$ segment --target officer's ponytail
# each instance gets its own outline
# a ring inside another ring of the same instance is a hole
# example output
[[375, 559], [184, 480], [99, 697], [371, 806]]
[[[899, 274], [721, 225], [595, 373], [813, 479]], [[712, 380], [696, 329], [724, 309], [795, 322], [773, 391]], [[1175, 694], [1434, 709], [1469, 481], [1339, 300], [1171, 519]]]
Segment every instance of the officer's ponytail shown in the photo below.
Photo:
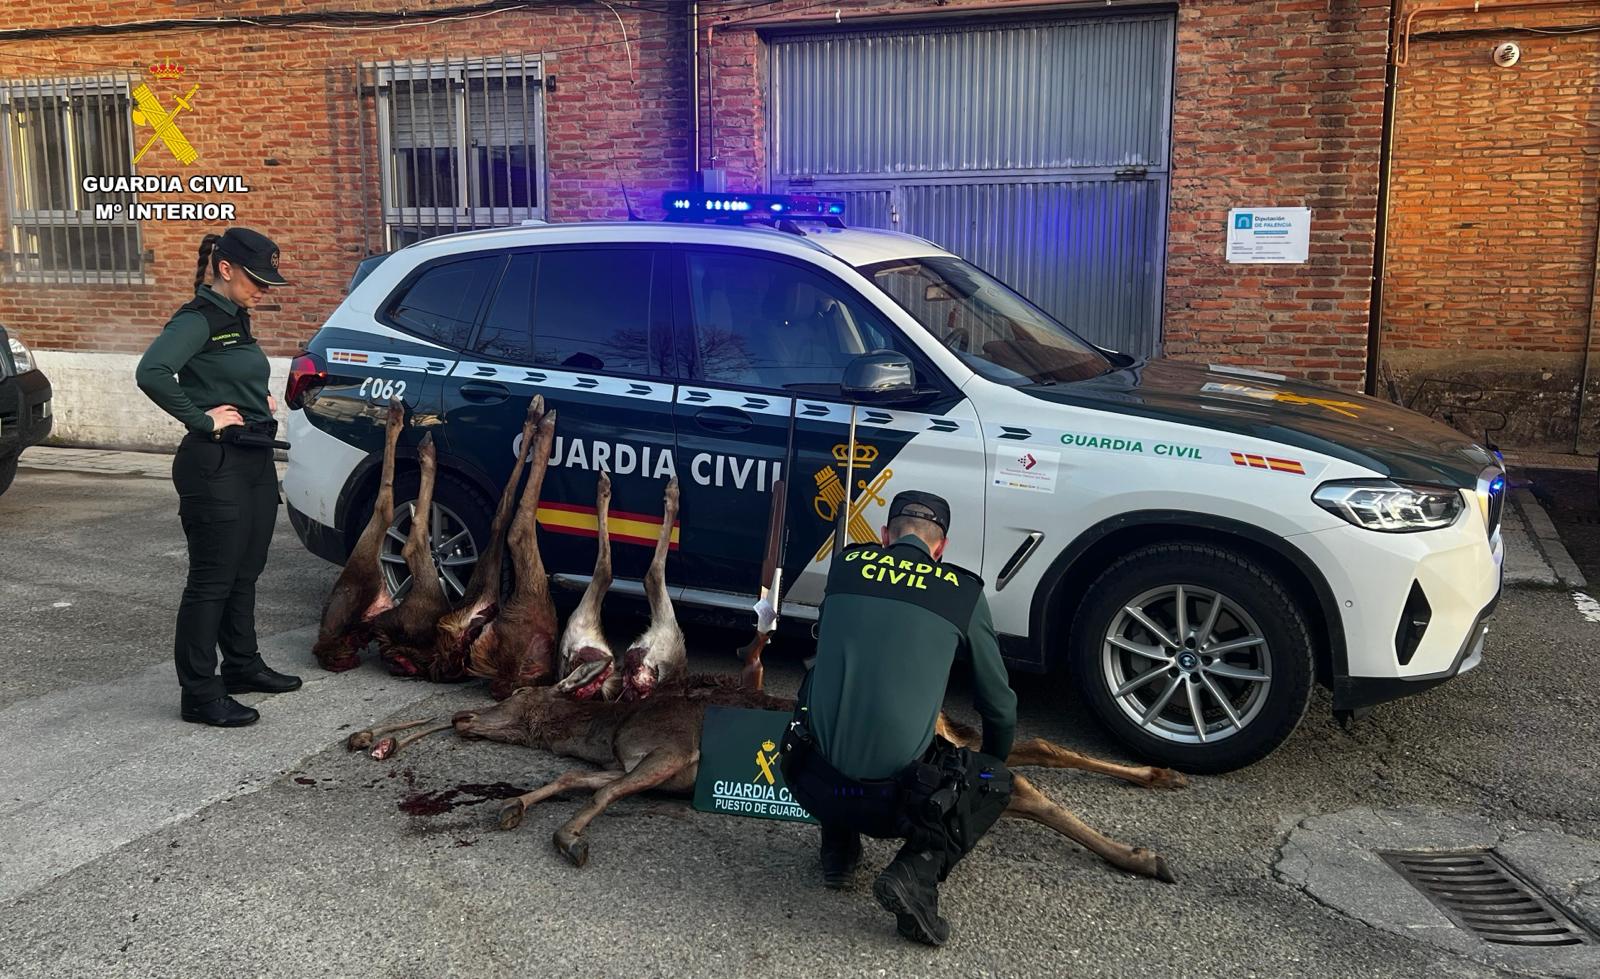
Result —
[[195, 288], [197, 289], [204, 284], [207, 265], [211, 266], [213, 273], [217, 272], [217, 260], [215, 256], [215, 247], [221, 236], [214, 233], [204, 235], [198, 251], [198, 261], [195, 282]]

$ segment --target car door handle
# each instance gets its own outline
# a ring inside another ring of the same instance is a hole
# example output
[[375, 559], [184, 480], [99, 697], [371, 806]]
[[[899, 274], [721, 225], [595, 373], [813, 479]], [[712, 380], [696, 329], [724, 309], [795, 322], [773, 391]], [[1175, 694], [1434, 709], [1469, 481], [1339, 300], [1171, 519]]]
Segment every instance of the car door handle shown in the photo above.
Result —
[[470, 381], [461, 385], [459, 390], [463, 399], [474, 404], [487, 405], [497, 404], [506, 401], [510, 396], [510, 389], [503, 385], [496, 382]]
[[724, 406], [711, 406], [703, 409], [696, 413], [695, 420], [702, 428], [721, 433], [740, 433], [748, 430], [753, 426], [754, 422], [750, 415], [740, 409]]

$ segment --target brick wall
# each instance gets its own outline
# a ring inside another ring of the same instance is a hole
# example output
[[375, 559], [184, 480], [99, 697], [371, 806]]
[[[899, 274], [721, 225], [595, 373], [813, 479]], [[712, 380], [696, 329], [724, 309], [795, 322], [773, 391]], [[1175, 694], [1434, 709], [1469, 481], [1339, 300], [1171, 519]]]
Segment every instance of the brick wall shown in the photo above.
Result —
[[[185, 66], [185, 84], [200, 83], [193, 113], [182, 116], [182, 129], [201, 156], [186, 169], [158, 145], [139, 166], [140, 174], [238, 174], [246, 178], [251, 193], [240, 195], [141, 194], [141, 201], [233, 201], [239, 207], [237, 222], [270, 234], [282, 248], [281, 270], [293, 286], [275, 291], [254, 318], [265, 349], [274, 356], [298, 351], [337, 304], [357, 258], [382, 248], [374, 134], [369, 125], [363, 178], [355, 65], [382, 60], [549, 53], [546, 70], [558, 76], [558, 90], [546, 93], [549, 219], [622, 218], [619, 175], [638, 201], [658, 201], [662, 190], [682, 184], [688, 172], [686, 38], [682, 17], [584, 3], [502, 12], [482, 18], [392, 31], [226, 28], [35, 41], [6, 41], [0, 76], [9, 79], [94, 75], [104, 66], [120, 66], [148, 81], [147, 65], [166, 58]], [[147, 285], [52, 285], [0, 282], [0, 319], [46, 349], [138, 353], [191, 292], [199, 239], [228, 223], [154, 221], [143, 224]], [[0, 29], [286, 12], [284, 3], [244, 2], [220, 8], [190, 2], [53, 4], [32, 0], [10, 0], [0, 14]], [[388, 0], [318, 0], [292, 6], [295, 12], [318, 9], [406, 10], [417, 16], [419, 4]], [[173, 81], [152, 86], [167, 100]]]
[[[1180, 5], [1165, 327], [1166, 349], [1173, 356], [1253, 364], [1353, 387], [1362, 383], [1387, 5], [1379, 0], [1260, 0]], [[202, 110], [185, 124], [208, 172], [241, 173], [252, 185], [239, 218], [279, 239], [294, 286], [258, 318], [270, 352], [291, 353], [327, 315], [354, 260], [375, 245], [375, 194], [362, 182], [351, 65], [385, 58], [551, 51], [560, 88], [547, 98], [551, 218], [619, 217], [615, 165], [649, 214], [661, 190], [685, 180], [690, 170], [683, 20], [618, 8], [632, 39], [633, 74], [620, 44], [561, 53], [619, 35], [617, 20], [604, 6], [584, 5], [502, 13], [476, 20], [389, 32], [229, 29], [7, 44], [28, 57], [135, 65], [170, 56], [202, 84]], [[150, 223], [144, 228], [151, 286], [117, 288], [111, 300], [95, 287], [0, 286], [0, 315], [54, 348], [137, 351], [186, 294], [196, 241], [209, 227], [191, 223]], [[760, 41], [753, 29], [722, 25], [713, 2], [705, 5], [703, 165], [725, 167], [731, 187], [760, 187], [765, 171]], [[1308, 205], [1315, 210], [1312, 261], [1308, 267], [1232, 267], [1221, 261], [1227, 208], [1248, 205]], [[0, 15], [4, 27], [197, 15], [191, 3], [53, 5], [26, 0]], [[842, 4], [850, 15], [993, 9], [995, 3], [972, 0], [938, 4], [918, 2]], [[15, 58], [1, 70], [15, 77], [56, 73], [47, 62]], [[799, 15], [815, 4], [796, 0], [760, 9], [765, 18]], [[227, 8], [241, 15], [283, 10], [282, 5], [253, 2]], [[143, 172], [178, 172], [171, 158], [153, 154]], [[393, 4], [370, 1], [338, 8], [395, 9]]]
[[[33, 78], [93, 71], [60, 61], [140, 66], [171, 57], [205, 86], [185, 129], [203, 155], [196, 171], [242, 174], [251, 182], [238, 220], [273, 235], [284, 247], [284, 272], [294, 280], [257, 319], [268, 351], [280, 355], [297, 350], [334, 306], [355, 259], [380, 246], [371, 132], [364, 176], [352, 66], [381, 59], [550, 52], [559, 90], [546, 94], [550, 218], [620, 218], [617, 168], [647, 217], [663, 189], [684, 184], [691, 172], [684, 18], [587, 4], [555, 5], [403, 30], [354, 32], [236, 28], [8, 43], [0, 75]], [[1169, 356], [1262, 366], [1355, 389], [1363, 383], [1383, 92], [1387, 0], [1197, 0], [1179, 3], [1164, 336]], [[144, 229], [149, 285], [100, 287], [0, 283], [0, 317], [51, 349], [137, 352], [188, 293], [197, 239], [216, 225], [152, 221]], [[761, 188], [766, 174], [761, 40], [756, 29], [727, 20], [802, 18], [822, 13], [811, 0], [782, 0], [751, 11], [747, 3], [719, 0], [702, 4], [703, 166], [724, 168], [733, 187]], [[1307, 266], [1242, 266], [1223, 262], [1226, 211], [1240, 205], [1310, 206], [1314, 212], [1312, 258]], [[277, 12], [285, 5], [248, 0], [217, 10], [183, 1], [55, 4], [22, 0], [0, 12], [0, 28]], [[1017, 6], [994, 0], [860, 0], [835, 6], [843, 17], [963, 12], [1002, 13]], [[427, 11], [395, 0], [311, 0], [293, 7]], [[142, 172], [181, 172], [170, 156], [154, 153]], [[1097, 14], [1106, 6], [1090, 3], [1073, 5]]]
[[[1420, 22], [1397, 88], [1390, 214], [1380, 348], [1381, 364], [1404, 396], [1424, 408], [1461, 400], [1477, 387], [1488, 389], [1481, 404], [1510, 415], [1499, 441], [1513, 445], [1570, 444], [1576, 434], [1577, 392], [1590, 320], [1595, 261], [1597, 186], [1600, 181], [1600, 132], [1594, 124], [1600, 108], [1600, 34], [1537, 34], [1494, 30], [1513, 26], [1564, 27], [1600, 22], [1600, 4], [1574, 3], [1568, 9], [1503, 11]], [[1521, 62], [1511, 68], [1496, 68], [1490, 57], [1495, 45], [1508, 39], [1522, 46]], [[1471, 431], [1498, 424], [1493, 415], [1461, 409], [1458, 424]], [[1472, 385], [1468, 388], [1423, 383], [1429, 379]]]
[[[1180, 7], [1174, 122], [1174, 171], [1169, 223], [1165, 350], [1174, 357], [1259, 366], [1356, 390], [1364, 380], [1382, 126], [1388, 3], [1371, 0], [1269, 0], [1260, 2], [1186, 4]], [[1310, 261], [1306, 266], [1227, 265], [1223, 256], [1228, 208], [1251, 206], [1309, 206], [1313, 213]]]

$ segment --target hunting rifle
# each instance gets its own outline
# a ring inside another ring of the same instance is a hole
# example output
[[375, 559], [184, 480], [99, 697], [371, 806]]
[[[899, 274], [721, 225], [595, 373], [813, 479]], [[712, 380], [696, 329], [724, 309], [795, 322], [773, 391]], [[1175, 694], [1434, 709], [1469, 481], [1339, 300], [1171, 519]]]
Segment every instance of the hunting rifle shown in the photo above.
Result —
[[764, 668], [761, 663], [761, 655], [779, 616], [781, 600], [782, 555], [786, 504], [785, 481], [779, 480], [772, 484], [772, 499], [761, 578], [760, 596], [754, 607], [757, 618], [755, 635], [749, 643], [737, 652], [745, 664], [742, 674], [747, 689], [763, 690]]

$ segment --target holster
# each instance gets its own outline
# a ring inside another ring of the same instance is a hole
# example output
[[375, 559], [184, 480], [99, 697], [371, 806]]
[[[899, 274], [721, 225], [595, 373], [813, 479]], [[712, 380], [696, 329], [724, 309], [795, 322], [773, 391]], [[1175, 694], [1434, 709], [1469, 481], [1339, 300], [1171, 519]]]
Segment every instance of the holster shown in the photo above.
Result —
[[289, 450], [289, 443], [275, 439], [277, 423], [274, 419], [264, 422], [253, 422], [242, 425], [230, 426], [212, 433], [213, 440], [245, 447]]
[[903, 771], [901, 777], [905, 789], [904, 814], [910, 828], [907, 839], [914, 848], [942, 855], [939, 879], [943, 880], [955, 863], [971, 850], [1004, 811], [1009, 802], [1013, 776], [999, 759], [957, 746], [937, 736], [923, 758]]

